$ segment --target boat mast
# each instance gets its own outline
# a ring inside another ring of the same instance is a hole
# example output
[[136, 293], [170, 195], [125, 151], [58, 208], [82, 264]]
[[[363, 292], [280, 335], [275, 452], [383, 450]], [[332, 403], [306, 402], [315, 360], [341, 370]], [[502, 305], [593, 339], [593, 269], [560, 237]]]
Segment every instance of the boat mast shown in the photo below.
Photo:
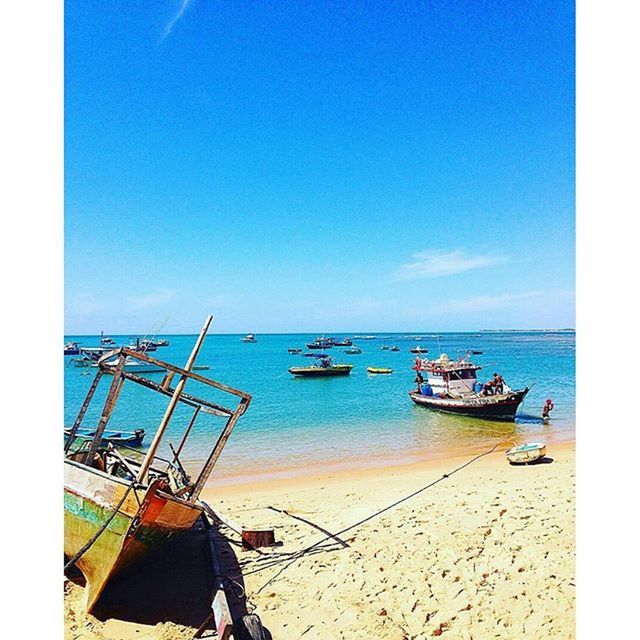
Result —
[[[161, 440], [164, 435], [183, 390], [188, 376], [182, 375], [176, 386], [172, 396], [157, 431], [141, 465], [137, 479], [138, 483], [145, 483], [148, 472]], [[209, 315], [207, 318], [194, 346], [190, 356], [184, 368], [188, 372], [191, 370], [209, 327], [214, 316]]]

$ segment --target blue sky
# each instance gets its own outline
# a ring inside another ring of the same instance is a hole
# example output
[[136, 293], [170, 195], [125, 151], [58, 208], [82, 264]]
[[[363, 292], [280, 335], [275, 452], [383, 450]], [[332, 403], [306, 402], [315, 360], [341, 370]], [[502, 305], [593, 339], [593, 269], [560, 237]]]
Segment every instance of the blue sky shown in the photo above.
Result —
[[167, 316], [166, 332], [198, 332], [206, 312], [215, 314], [215, 332], [326, 332], [462, 330], [484, 328], [566, 327], [574, 325], [574, 8], [571, 2], [220, 2], [213, 0], [157, 0], [132, 3], [68, 0], [65, 4], [65, 329], [67, 333], [142, 333]]

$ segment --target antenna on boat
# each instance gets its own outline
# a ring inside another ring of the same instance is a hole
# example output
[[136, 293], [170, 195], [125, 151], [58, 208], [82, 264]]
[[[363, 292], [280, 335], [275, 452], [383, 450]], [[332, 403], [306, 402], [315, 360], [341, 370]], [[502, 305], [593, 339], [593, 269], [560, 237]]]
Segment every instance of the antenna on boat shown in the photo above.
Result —
[[[176, 386], [159, 426], [155, 434], [152, 442], [141, 464], [137, 479], [138, 483], [144, 483], [146, 479], [149, 469], [157, 451], [161, 440], [165, 433], [176, 406], [179, 400], [186, 382], [188, 376], [182, 375]], [[207, 318], [184, 368], [187, 372], [191, 371], [196, 358], [201, 347], [209, 327], [213, 319], [211, 314]]]

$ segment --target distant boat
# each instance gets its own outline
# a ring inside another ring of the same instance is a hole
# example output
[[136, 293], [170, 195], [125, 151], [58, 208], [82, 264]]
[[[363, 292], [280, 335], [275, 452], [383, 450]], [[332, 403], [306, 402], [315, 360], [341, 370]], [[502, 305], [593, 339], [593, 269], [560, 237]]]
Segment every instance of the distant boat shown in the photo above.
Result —
[[[157, 373], [166, 371], [165, 367], [146, 362], [130, 356], [127, 357], [123, 366], [124, 370], [129, 373]], [[114, 356], [114, 360], [104, 364], [104, 369], [105, 373], [112, 373], [117, 365], [117, 356]], [[195, 371], [202, 370], [208, 370], [210, 367], [206, 365], [194, 365], [191, 369]], [[92, 366], [98, 366], [97, 363]]]
[[135, 343], [131, 343], [131, 347], [137, 351], [144, 352], [153, 352], [157, 350], [157, 345], [150, 340], [144, 339], [136, 338]]
[[382, 345], [381, 348], [381, 350], [389, 350], [389, 346], [387, 345]]
[[300, 348], [289, 348], [288, 351], [288, 353], [293, 354], [298, 354], [302, 353], [302, 349]]
[[299, 377], [317, 377], [344, 376], [350, 375], [353, 365], [347, 364], [334, 364], [329, 356], [322, 356], [317, 363], [307, 367], [293, 367], [288, 370], [293, 375]]
[[383, 368], [367, 367], [367, 372], [371, 374], [389, 374], [393, 373], [393, 370], [388, 368]]
[[[101, 444], [105, 445], [109, 443], [116, 445], [141, 446], [145, 435], [145, 429], [137, 429], [132, 432], [124, 431], [105, 430], [102, 435]], [[82, 438], [88, 440], [92, 440], [96, 433], [95, 429], [82, 428], [77, 430], [75, 437]], [[65, 436], [68, 436], [72, 433], [69, 427], [64, 429]]]
[[470, 352], [474, 355], [479, 355], [483, 354], [483, 351], [479, 350], [473, 350]]
[[511, 464], [528, 464], [544, 457], [546, 453], [546, 446], [542, 443], [529, 443], [514, 447], [506, 451], [505, 454]]
[[317, 337], [313, 342], [305, 344], [308, 349], [328, 349], [333, 347], [335, 342], [332, 338]]
[[64, 355], [79, 355], [80, 351], [80, 343], [71, 341], [64, 344]]
[[345, 346], [349, 347], [353, 344], [352, 340], [348, 338], [344, 338], [343, 340], [335, 341], [333, 342], [334, 346], [339, 347]]
[[347, 349], [343, 352], [346, 354], [354, 355], [357, 354], [361, 354], [362, 352], [362, 350], [358, 347], [354, 347]]
[[111, 338], [107, 336], [106, 335], [105, 337], [103, 332], [101, 332], [100, 337], [100, 344], [103, 345], [115, 345], [115, 341]]
[[395, 346], [392, 346], [390, 350], [396, 352], [400, 351], [400, 348], [398, 346], [394, 345]]
[[257, 340], [254, 333], [249, 333], [241, 339], [241, 342], [249, 343], [253, 343], [257, 342]]
[[418, 347], [411, 348], [410, 351], [412, 353], [420, 354], [421, 353], [427, 353], [428, 351], [428, 349], [423, 348], [418, 346]]

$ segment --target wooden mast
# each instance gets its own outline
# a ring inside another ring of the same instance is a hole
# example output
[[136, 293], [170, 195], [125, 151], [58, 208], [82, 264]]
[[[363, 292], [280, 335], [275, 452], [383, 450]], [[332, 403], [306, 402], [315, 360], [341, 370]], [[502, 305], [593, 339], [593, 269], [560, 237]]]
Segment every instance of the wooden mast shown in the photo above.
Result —
[[[148, 471], [169, 423], [184, 387], [187, 379], [187, 375], [182, 375], [176, 386], [173, 394], [166, 409], [158, 429], [141, 465], [137, 479], [138, 483], [145, 483]], [[193, 348], [192, 352], [184, 368], [185, 372], [189, 372], [193, 365], [197, 356], [212, 320], [213, 316], [209, 315], [206, 320]]]

